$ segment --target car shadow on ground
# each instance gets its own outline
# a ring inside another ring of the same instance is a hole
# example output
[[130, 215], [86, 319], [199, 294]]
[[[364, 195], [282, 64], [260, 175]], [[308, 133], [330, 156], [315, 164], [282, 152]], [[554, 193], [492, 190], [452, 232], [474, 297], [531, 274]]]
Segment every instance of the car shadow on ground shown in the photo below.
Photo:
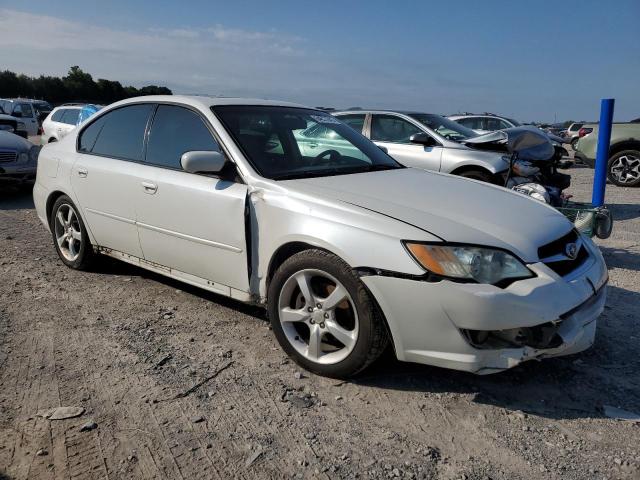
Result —
[[640, 271], [640, 254], [630, 250], [600, 246], [603, 255], [608, 268], [611, 269], [617, 268], [635, 271]]
[[35, 208], [34, 206], [32, 194], [32, 186], [24, 186], [0, 185], [0, 210], [16, 210], [31, 209]]
[[615, 221], [632, 220], [640, 217], [640, 204], [607, 204], [607, 206], [610, 210], [613, 216], [614, 222], [614, 229], [615, 227]]
[[165, 285], [169, 287], [189, 294], [197, 297], [240, 312], [262, 321], [268, 321], [265, 309], [256, 305], [252, 305], [212, 292], [185, 283], [153, 272], [109, 257], [99, 256], [98, 262], [91, 272], [102, 275], [123, 276], [137, 277], [151, 280]]
[[[495, 406], [512, 411], [520, 411], [552, 419], [603, 418], [602, 405], [611, 405], [633, 411], [640, 411], [640, 366], [637, 343], [638, 329], [631, 314], [629, 318], [614, 315], [612, 308], [607, 308], [599, 321], [596, 342], [592, 348], [577, 355], [526, 362], [507, 371], [486, 376], [397, 361], [390, 350], [353, 382], [357, 384], [385, 389], [447, 394], [454, 393], [472, 395], [472, 403]], [[640, 294], [617, 287], [609, 287], [609, 303], [640, 305]]]

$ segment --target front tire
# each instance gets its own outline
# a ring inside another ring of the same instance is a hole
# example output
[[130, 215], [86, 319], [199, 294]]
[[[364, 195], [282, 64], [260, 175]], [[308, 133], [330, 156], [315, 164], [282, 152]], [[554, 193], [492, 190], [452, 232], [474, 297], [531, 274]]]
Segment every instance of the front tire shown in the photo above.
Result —
[[65, 265], [73, 269], [80, 270], [87, 270], [95, 261], [95, 254], [89, 239], [86, 228], [76, 206], [68, 196], [62, 195], [56, 201], [53, 206], [50, 219], [50, 225], [55, 248], [60, 258]]
[[337, 256], [321, 250], [314, 249], [300, 252], [287, 259], [276, 271], [269, 285], [268, 298], [268, 312], [274, 333], [283, 350], [299, 365], [315, 374], [337, 378], [346, 378], [356, 375], [372, 363], [384, 351], [389, 341], [383, 318], [371, 295], [349, 266]]
[[609, 159], [607, 167], [607, 176], [610, 181], [616, 185], [628, 187], [635, 187], [640, 185], [640, 150], [632, 149], [634, 150], [626, 150], [616, 153]]

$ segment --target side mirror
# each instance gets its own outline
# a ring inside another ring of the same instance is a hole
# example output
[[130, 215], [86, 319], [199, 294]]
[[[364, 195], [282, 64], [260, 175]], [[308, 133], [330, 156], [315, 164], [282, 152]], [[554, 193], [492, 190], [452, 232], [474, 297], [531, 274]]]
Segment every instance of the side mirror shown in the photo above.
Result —
[[388, 154], [388, 150], [387, 148], [383, 146], [377, 145], [379, 149], [383, 151], [384, 153]]
[[186, 172], [193, 173], [209, 173], [211, 174], [220, 173], [228, 161], [223, 153], [215, 151], [190, 151], [184, 153], [181, 157], [181, 166]]
[[434, 138], [425, 133], [422, 132], [411, 135], [409, 139], [411, 143], [418, 144], [425, 146], [433, 146], [437, 144]]

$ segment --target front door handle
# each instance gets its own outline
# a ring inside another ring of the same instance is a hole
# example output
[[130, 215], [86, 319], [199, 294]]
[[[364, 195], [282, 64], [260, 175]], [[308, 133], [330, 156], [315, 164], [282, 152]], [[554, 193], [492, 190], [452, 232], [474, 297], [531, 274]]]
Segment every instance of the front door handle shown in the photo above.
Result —
[[88, 174], [88, 170], [85, 168], [78, 168], [77, 172], [78, 176], [82, 178], [86, 178]]
[[155, 194], [158, 188], [156, 184], [149, 182], [142, 182], [142, 185], [145, 193], [150, 194]]

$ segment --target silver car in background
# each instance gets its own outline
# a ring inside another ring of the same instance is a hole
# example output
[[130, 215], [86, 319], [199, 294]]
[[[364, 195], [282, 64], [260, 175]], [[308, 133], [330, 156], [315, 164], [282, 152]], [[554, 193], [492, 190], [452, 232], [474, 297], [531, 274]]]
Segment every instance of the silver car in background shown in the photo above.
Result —
[[365, 110], [336, 112], [332, 114], [349, 125], [386, 150], [390, 156], [405, 166], [453, 174], [487, 182], [496, 183], [501, 174], [508, 169], [508, 160], [503, 153], [476, 150], [466, 146], [460, 142], [479, 134], [441, 115], [426, 113], [403, 111]]

